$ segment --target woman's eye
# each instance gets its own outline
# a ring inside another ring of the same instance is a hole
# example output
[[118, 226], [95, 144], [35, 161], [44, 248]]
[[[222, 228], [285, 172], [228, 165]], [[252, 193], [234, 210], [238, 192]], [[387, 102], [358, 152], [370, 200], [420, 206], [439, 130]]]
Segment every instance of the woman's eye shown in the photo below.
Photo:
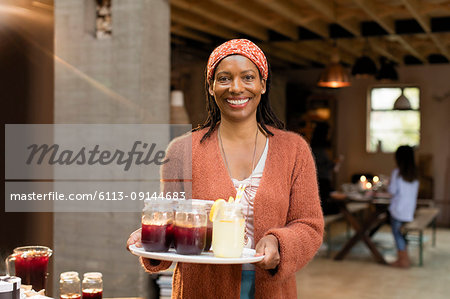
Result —
[[217, 80], [218, 82], [223, 83], [228, 81], [230, 79], [227, 77], [219, 77]]
[[244, 78], [246, 81], [252, 81], [254, 78], [254, 76], [252, 75], [245, 75]]

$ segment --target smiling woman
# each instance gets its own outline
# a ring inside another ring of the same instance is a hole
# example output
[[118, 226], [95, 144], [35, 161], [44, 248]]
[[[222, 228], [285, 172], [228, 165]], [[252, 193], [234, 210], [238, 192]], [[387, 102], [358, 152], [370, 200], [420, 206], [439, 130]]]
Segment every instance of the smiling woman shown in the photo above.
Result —
[[[242, 190], [240, 201], [245, 220], [245, 246], [256, 250], [256, 255], [265, 257], [255, 264], [232, 265], [207, 265], [178, 263], [174, 273], [173, 298], [297, 298], [296, 290], [295, 273], [312, 259], [321, 243], [323, 232], [323, 218], [319, 199], [315, 165], [309, 146], [299, 135], [284, 131], [284, 125], [274, 114], [269, 104], [270, 76], [268, 64], [264, 54], [252, 41], [239, 39], [229, 41], [216, 48], [210, 56], [206, 70], [206, 82], [208, 118], [190, 134], [174, 140], [168, 148], [166, 158], [180, 159], [187, 144], [192, 145], [192, 198], [211, 199], [228, 198]], [[171, 263], [140, 258], [144, 268], [149, 272], [157, 272], [169, 267]], [[140, 242], [140, 232], [136, 231], [129, 237], [128, 245]], [[161, 175], [177, 172], [164, 164]], [[163, 185], [163, 192], [171, 191], [169, 186]]]

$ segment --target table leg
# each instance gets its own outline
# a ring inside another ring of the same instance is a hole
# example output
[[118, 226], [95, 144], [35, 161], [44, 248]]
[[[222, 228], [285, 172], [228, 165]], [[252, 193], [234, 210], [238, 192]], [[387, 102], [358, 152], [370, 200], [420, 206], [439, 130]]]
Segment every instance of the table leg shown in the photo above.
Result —
[[377, 262], [384, 264], [386, 264], [384, 258], [378, 250], [375, 245], [370, 238], [381, 226], [380, 224], [386, 219], [386, 212], [377, 210], [361, 225], [356, 218], [350, 213], [346, 207], [345, 203], [341, 203], [341, 210], [345, 218], [355, 230], [355, 234], [345, 245], [334, 258], [336, 260], [341, 260], [345, 258], [345, 257], [356, 244], [360, 239], [364, 242], [372, 253]]

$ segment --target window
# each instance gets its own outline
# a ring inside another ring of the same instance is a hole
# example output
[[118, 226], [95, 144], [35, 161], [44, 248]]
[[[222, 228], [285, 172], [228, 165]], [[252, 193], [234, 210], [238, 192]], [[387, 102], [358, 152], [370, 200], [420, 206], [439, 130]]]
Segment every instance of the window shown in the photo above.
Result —
[[[366, 147], [368, 152], [375, 152], [379, 151], [387, 153], [395, 152], [398, 146], [403, 145], [418, 146], [420, 141], [420, 88], [411, 86], [396, 86], [394, 87], [375, 87], [370, 90], [369, 97], [368, 134]], [[399, 109], [394, 107], [395, 102], [408, 105], [409, 101], [410, 108], [404, 106]], [[403, 101], [397, 101], [402, 94], [407, 98], [407, 103], [403, 97]]]

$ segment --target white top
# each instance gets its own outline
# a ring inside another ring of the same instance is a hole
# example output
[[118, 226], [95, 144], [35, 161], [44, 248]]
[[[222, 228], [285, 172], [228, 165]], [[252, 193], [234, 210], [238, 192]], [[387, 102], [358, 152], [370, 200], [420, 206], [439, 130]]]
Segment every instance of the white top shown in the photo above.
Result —
[[[241, 184], [246, 186], [243, 194], [241, 199], [241, 203], [243, 207], [243, 212], [246, 222], [246, 235], [249, 240], [249, 247], [254, 249], [256, 245], [254, 241], [254, 202], [255, 196], [261, 180], [267, 157], [269, 141], [266, 137], [266, 142], [264, 150], [258, 162], [251, 175], [247, 178], [241, 181], [233, 178], [231, 179], [237, 191]], [[244, 264], [243, 267], [244, 270], [250, 270], [254, 269], [254, 265], [250, 264]]]
[[389, 208], [392, 217], [400, 221], [409, 222], [414, 219], [414, 214], [416, 206], [417, 198], [418, 194], [419, 184], [418, 180], [411, 182], [407, 182], [400, 176], [398, 167], [392, 171], [392, 172], [388, 190], [392, 195], [391, 202]]

